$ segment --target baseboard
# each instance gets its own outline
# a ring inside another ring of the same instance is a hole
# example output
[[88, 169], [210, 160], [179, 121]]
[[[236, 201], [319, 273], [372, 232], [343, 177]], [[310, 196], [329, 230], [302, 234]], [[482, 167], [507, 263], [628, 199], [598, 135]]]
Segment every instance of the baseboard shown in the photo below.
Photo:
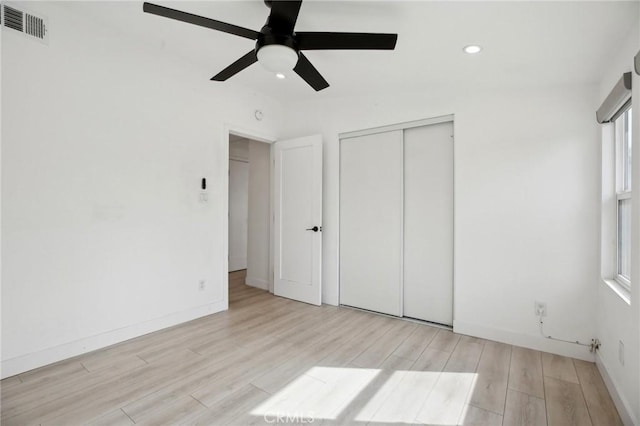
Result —
[[596, 365], [611, 396], [622, 420], [625, 426], [633, 426], [639, 424], [625, 396], [619, 391], [619, 387], [609, 372], [599, 354], [596, 354]]
[[0, 369], [0, 375], [2, 379], [66, 359], [99, 349], [153, 332], [228, 309], [227, 304], [223, 300], [209, 304], [200, 306], [158, 318], [82, 339], [72, 342], [2, 361]]
[[245, 284], [251, 286], [265, 290], [269, 290], [269, 282], [266, 280], [261, 279], [248, 276], [246, 276], [245, 280]]
[[460, 334], [483, 338], [513, 345], [561, 355], [575, 358], [591, 362], [595, 360], [594, 356], [587, 347], [547, 339], [539, 335], [527, 335], [510, 330], [491, 328], [476, 324], [462, 322], [454, 320], [453, 331]]

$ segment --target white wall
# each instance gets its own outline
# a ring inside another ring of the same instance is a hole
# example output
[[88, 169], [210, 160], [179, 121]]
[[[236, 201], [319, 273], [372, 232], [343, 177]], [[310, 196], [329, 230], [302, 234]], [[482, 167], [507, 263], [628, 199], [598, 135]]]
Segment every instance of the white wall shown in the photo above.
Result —
[[248, 260], [246, 284], [264, 289], [269, 289], [270, 255], [270, 183], [270, 144], [250, 140], [249, 147], [249, 204], [248, 227]]
[[[218, 85], [203, 77], [202, 71], [163, 53], [161, 45], [126, 38], [102, 24], [75, 14], [73, 3], [28, 3], [28, 8], [48, 15], [51, 30], [49, 47], [4, 30], [2, 42], [2, 377], [226, 308], [226, 214], [228, 143], [225, 129], [228, 124], [258, 134], [275, 136], [280, 124], [281, 106], [275, 101], [227, 83]], [[209, 203], [199, 203], [200, 179], [207, 176]], [[254, 119], [255, 108], [265, 112], [261, 122]], [[197, 290], [200, 279], [206, 280], [206, 291]]]
[[[602, 126], [603, 151], [604, 158], [602, 173], [607, 180], [603, 188], [603, 203], [601, 240], [603, 259], [603, 270], [597, 281], [597, 335], [602, 342], [597, 361], [600, 370], [607, 380], [610, 391], [626, 424], [638, 424], [640, 416], [640, 305], [637, 301], [640, 297], [640, 261], [640, 241], [638, 229], [640, 229], [640, 214], [634, 213], [640, 211], [640, 150], [636, 149], [640, 144], [640, 77], [634, 72], [632, 97], [634, 102], [633, 133], [633, 202], [632, 259], [637, 259], [632, 264], [631, 277], [632, 285], [629, 305], [599, 278], [610, 278], [615, 268], [608, 265], [608, 261], [615, 258], [616, 242], [615, 228], [616, 224], [614, 189], [615, 180], [613, 172], [614, 151], [610, 139], [611, 124]], [[622, 74], [633, 70], [633, 58], [640, 48], [640, 23], [630, 33], [625, 43], [612, 52], [612, 59], [599, 87], [598, 106], [604, 100], [616, 82], [621, 78]], [[618, 349], [619, 341], [624, 342], [625, 365], [621, 364], [618, 359]]]
[[[248, 161], [237, 160], [230, 156], [229, 165], [229, 228], [228, 240], [229, 271], [247, 270], [248, 223], [249, 187], [249, 166]], [[230, 144], [230, 148], [233, 148], [234, 144]]]
[[[270, 144], [248, 139], [241, 139], [230, 142], [230, 158], [247, 162], [247, 182], [243, 183], [241, 189], [230, 180], [230, 200], [237, 196], [246, 197], [248, 207], [242, 211], [235, 211], [230, 204], [229, 263], [231, 270], [247, 269], [246, 284], [263, 289], [269, 289], [270, 255], [270, 228], [269, 224], [270, 206]], [[241, 261], [231, 255], [243, 253], [244, 257]], [[241, 221], [233, 215], [238, 215], [247, 218]], [[244, 226], [244, 230], [232, 229], [233, 225], [237, 227]], [[241, 242], [238, 237], [242, 235], [247, 236]]]
[[247, 269], [248, 234], [249, 194], [249, 140], [244, 138], [229, 141], [229, 234], [228, 238], [229, 256], [229, 271], [234, 271]]
[[594, 120], [597, 87], [531, 87], [516, 91], [495, 91], [483, 93], [429, 92], [380, 97], [334, 99], [288, 104], [285, 137], [322, 132], [324, 140], [323, 302], [338, 304], [338, 223], [339, 157], [338, 134], [342, 132], [455, 113], [455, 229], [454, 326], [457, 331], [592, 360], [592, 355], [585, 348], [546, 340], [540, 336], [533, 307], [535, 299], [548, 303], [547, 332], [558, 337], [588, 341], [595, 335], [594, 309], [595, 305], [594, 277], [598, 276], [599, 176], [600, 157], [598, 128]]

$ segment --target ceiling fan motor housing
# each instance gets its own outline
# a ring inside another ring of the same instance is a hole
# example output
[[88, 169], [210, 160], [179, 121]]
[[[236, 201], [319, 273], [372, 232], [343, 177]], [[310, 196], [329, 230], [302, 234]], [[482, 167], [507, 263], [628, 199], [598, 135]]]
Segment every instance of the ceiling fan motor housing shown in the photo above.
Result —
[[293, 35], [289, 35], [273, 33], [270, 27], [265, 26], [262, 29], [257, 39], [255, 48], [257, 53], [264, 46], [276, 44], [281, 45], [288, 47], [292, 49], [297, 53], [299, 53], [298, 44]]

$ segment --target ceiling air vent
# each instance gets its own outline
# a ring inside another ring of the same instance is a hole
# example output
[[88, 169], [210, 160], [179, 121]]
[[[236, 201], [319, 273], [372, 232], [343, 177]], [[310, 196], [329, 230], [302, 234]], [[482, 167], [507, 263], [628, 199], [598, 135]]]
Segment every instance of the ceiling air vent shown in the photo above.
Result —
[[38, 40], [45, 43], [48, 43], [47, 19], [43, 17], [26, 10], [22, 7], [17, 7], [6, 4], [2, 6], [2, 25], [7, 28], [17, 31], [30, 38]]

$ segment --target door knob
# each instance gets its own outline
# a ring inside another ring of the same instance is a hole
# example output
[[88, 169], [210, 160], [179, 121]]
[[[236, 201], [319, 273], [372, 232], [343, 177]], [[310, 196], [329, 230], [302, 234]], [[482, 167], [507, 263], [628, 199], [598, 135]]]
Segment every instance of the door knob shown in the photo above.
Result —
[[316, 232], [321, 231], [322, 231], [322, 227], [315, 226], [311, 228], [308, 228], [305, 230], [310, 231]]

